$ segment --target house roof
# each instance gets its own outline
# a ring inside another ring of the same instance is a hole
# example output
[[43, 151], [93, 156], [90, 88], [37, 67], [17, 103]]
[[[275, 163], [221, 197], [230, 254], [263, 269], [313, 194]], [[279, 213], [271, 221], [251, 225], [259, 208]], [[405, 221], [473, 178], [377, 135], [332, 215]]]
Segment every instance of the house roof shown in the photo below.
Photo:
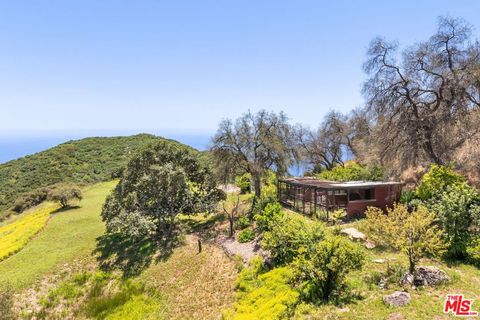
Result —
[[321, 180], [316, 178], [310, 177], [294, 177], [290, 178], [279, 179], [280, 182], [284, 182], [295, 185], [302, 186], [321, 188], [326, 189], [339, 189], [362, 188], [369, 188], [378, 186], [397, 185], [402, 185], [402, 182], [390, 181], [356, 181], [338, 182], [325, 180]]

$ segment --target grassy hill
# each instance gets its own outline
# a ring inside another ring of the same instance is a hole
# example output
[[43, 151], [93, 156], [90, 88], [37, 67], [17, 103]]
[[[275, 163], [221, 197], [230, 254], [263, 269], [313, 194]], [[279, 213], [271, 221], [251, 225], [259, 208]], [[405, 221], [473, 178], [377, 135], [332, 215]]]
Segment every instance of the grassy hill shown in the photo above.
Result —
[[66, 142], [48, 150], [5, 163], [0, 165], [0, 211], [9, 208], [20, 194], [60, 182], [71, 182], [83, 184], [87, 184], [109, 180], [124, 167], [132, 155], [151, 143], [162, 140], [177, 144], [178, 142], [146, 134], [134, 135], [136, 136], [118, 137], [96, 137]]

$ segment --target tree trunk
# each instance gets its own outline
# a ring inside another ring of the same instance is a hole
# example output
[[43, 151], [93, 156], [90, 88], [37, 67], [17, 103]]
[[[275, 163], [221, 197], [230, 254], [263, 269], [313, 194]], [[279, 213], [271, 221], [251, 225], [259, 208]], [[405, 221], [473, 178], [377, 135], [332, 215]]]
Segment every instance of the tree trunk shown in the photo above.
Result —
[[233, 217], [230, 217], [229, 221], [230, 225], [230, 232], [229, 236], [231, 239], [234, 235], [234, 224]]
[[255, 195], [256, 198], [259, 198], [261, 194], [261, 179], [259, 175], [254, 175], [256, 176], [253, 176], [254, 183]]

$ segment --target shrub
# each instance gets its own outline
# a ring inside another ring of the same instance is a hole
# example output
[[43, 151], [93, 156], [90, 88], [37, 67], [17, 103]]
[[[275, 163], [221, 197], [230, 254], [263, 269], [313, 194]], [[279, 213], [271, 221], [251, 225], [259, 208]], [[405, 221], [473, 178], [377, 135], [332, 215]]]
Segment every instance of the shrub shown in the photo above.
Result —
[[267, 231], [271, 229], [273, 222], [277, 219], [281, 218], [283, 215], [282, 207], [278, 202], [274, 202], [272, 203], [268, 203], [265, 207], [261, 212], [260, 214], [255, 215], [255, 219], [259, 228], [264, 231]]
[[413, 273], [417, 262], [423, 257], [433, 257], [442, 255], [445, 250], [445, 244], [442, 239], [442, 230], [437, 226], [435, 214], [424, 207], [420, 207], [412, 212], [409, 212], [407, 207], [401, 204], [397, 204], [392, 208], [387, 208], [387, 215], [381, 209], [373, 207], [368, 207], [366, 214], [367, 220], [365, 224], [366, 231], [370, 239], [380, 244], [387, 245], [405, 253], [409, 260], [409, 272]]
[[351, 271], [358, 270], [362, 267], [365, 260], [364, 252], [355, 244], [348, 240], [338, 236], [329, 237], [325, 240], [318, 243], [305, 251], [295, 259], [292, 265], [295, 271], [296, 278], [304, 283], [304, 294], [306, 299], [312, 301], [328, 301], [334, 295], [339, 297], [344, 288], [346, 275]]
[[251, 225], [251, 221], [245, 216], [240, 216], [237, 221], [237, 228], [241, 230], [242, 230], [250, 226]]
[[384, 179], [384, 168], [380, 166], [375, 166], [369, 167], [362, 165], [357, 162], [353, 161], [347, 161], [344, 166], [337, 166], [330, 170], [324, 171], [316, 175], [319, 178], [324, 180], [339, 181], [365, 180], [370, 181], [380, 181]]
[[471, 241], [467, 247], [466, 251], [467, 253], [468, 261], [478, 267], [480, 267], [480, 237], [476, 239]]
[[40, 188], [31, 192], [24, 194], [17, 198], [13, 205], [12, 210], [16, 212], [16, 213], [20, 213], [43, 202], [47, 199], [50, 189], [48, 188]]
[[316, 243], [324, 239], [324, 229], [321, 224], [314, 222], [307, 223], [303, 217], [293, 216], [283, 216], [273, 220], [270, 231], [265, 232], [261, 245], [264, 249], [269, 250], [276, 265], [281, 265], [289, 263], [302, 251], [307, 250], [316, 245]]
[[465, 181], [464, 177], [454, 171], [450, 165], [448, 167], [435, 164], [432, 164], [429, 170], [422, 178], [420, 184], [416, 189], [415, 194], [419, 199], [423, 200], [427, 200], [441, 195], [444, 190], [449, 186], [462, 183]]
[[243, 194], [250, 193], [251, 191], [251, 175], [247, 173], [244, 174], [236, 177], [235, 180], [235, 184], [239, 189], [240, 187], [240, 193]]
[[255, 237], [255, 233], [252, 228], [246, 228], [240, 232], [238, 236], [238, 240], [240, 243], [244, 243], [252, 241]]
[[237, 282], [237, 290], [236, 301], [234, 307], [234, 314], [230, 317], [234, 319], [281, 319], [286, 318], [292, 314], [295, 306], [299, 301], [299, 292], [292, 287], [291, 284], [294, 274], [292, 269], [288, 267], [277, 268], [262, 274], [263, 268], [261, 259], [255, 259], [251, 261], [251, 265], [240, 272]]
[[373, 271], [368, 275], [364, 277], [364, 281], [371, 286], [373, 285], [378, 286], [383, 283], [383, 288], [388, 288], [388, 285], [395, 285], [399, 283], [406, 270], [401, 264], [397, 263], [392, 264], [388, 263], [385, 272]]
[[444, 192], [439, 197], [431, 206], [436, 213], [444, 231], [444, 236], [448, 246], [447, 256], [450, 258], [463, 259], [467, 258], [467, 247], [473, 239], [472, 237], [480, 226], [480, 196], [474, 187], [469, 186], [465, 183], [449, 185]]

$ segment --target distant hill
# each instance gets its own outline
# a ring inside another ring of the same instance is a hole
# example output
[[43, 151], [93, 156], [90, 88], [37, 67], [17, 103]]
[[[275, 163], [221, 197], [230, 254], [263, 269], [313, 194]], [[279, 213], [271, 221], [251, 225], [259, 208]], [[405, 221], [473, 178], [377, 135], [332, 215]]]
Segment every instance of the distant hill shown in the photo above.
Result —
[[174, 144], [183, 145], [178, 142], [147, 134], [140, 134], [126, 137], [95, 137], [66, 142], [50, 149], [5, 163], [0, 165], [0, 211], [9, 208], [20, 194], [60, 182], [71, 182], [83, 184], [111, 180], [113, 176], [117, 175], [135, 153], [152, 143], [160, 141], [167, 141]]

